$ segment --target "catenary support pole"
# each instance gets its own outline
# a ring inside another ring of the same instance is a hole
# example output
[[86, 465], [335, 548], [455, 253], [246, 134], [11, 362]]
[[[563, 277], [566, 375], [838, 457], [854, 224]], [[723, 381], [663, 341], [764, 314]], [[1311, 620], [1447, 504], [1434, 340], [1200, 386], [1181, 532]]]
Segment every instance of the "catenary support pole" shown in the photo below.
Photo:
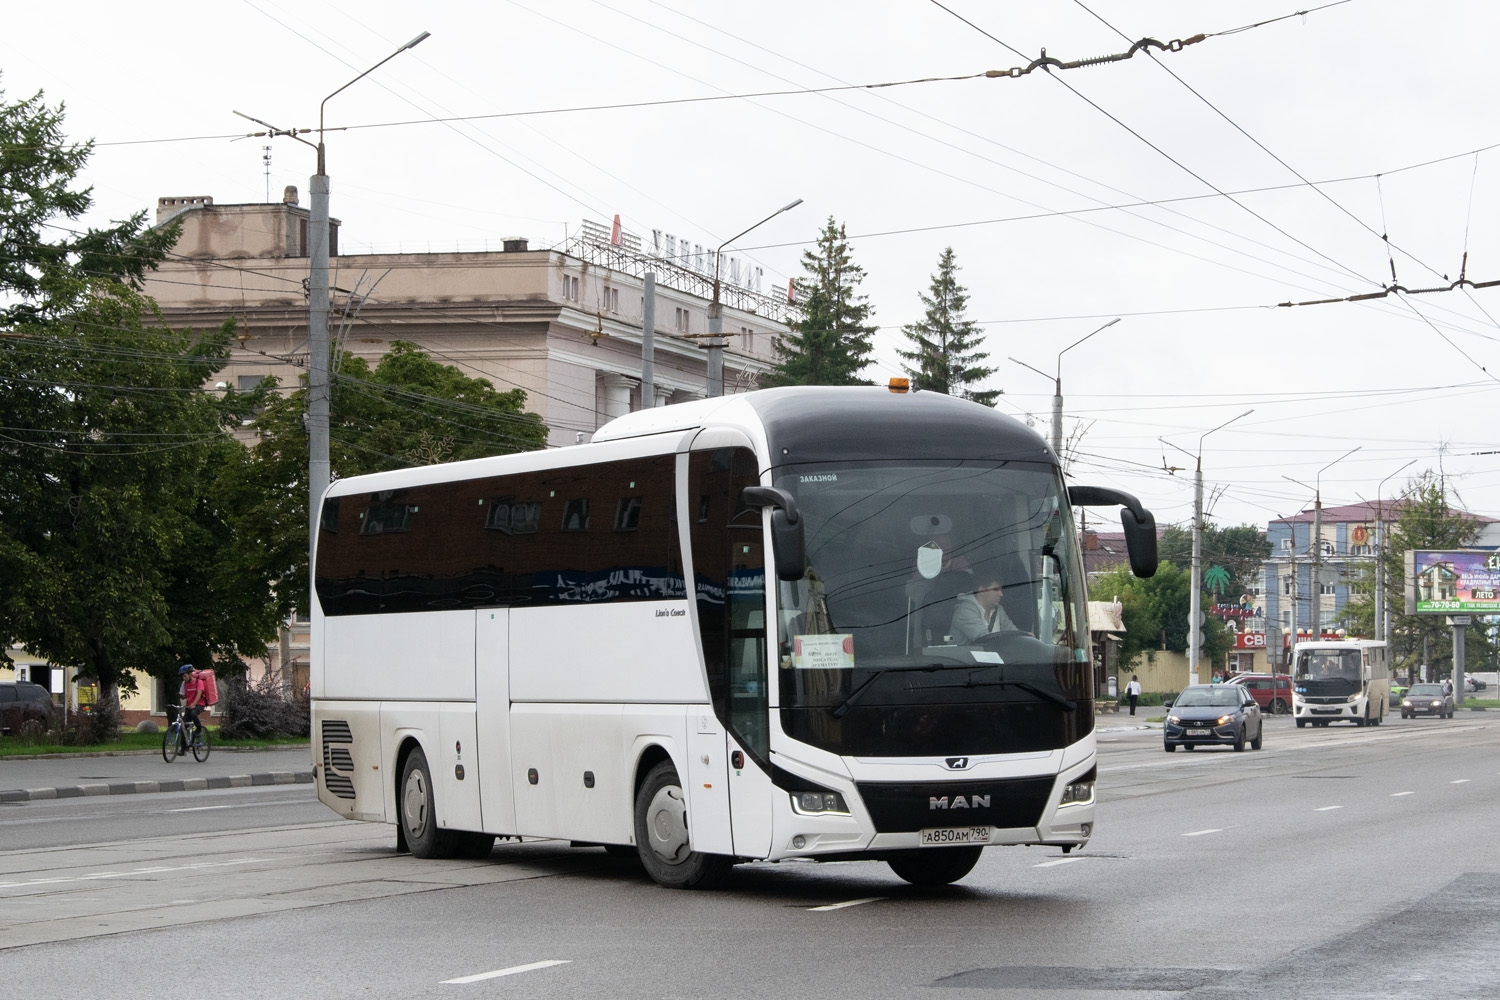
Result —
[[642, 377], [641, 382], [641, 410], [655, 406], [654, 355], [655, 271], [649, 271], [644, 275], [641, 350]]

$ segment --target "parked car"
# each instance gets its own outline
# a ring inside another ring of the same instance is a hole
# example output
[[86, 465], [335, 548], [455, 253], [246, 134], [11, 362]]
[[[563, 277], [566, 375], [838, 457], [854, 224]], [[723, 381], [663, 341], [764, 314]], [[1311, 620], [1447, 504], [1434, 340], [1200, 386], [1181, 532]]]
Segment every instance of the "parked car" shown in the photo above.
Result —
[[1434, 683], [1414, 684], [1406, 693], [1401, 704], [1402, 718], [1411, 718], [1417, 715], [1432, 715], [1442, 718], [1452, 718], [1455, 710], [1455, 702], [1452, 694], [1446, 692], [1444, 685]]
[[1474, 694], [1487, 688], [1487, 682], [1471, 676], [1465, 676], [1465, 690], [1466, 694]]
[[1241, 673], [1230, 677], [1226, 684], [1239, 685], [1248, 689], [1263, 712], [1274, 714], [1287, 714], [1291, 711], [1292, 701], [1291, 677], [1286, 674]]
[[1263, 719], [1260, 707], [1249, 689], [1240, 684], [1190, 685], [1177, 696], [1167, 717], [1164, 729], [1164, 749], [1171, 753], [1180, 745], [1190, 750], [1203, 745], [1232, 745], [1235, 751], [1243, 751], [1247, 743], [1254, 749], [1260, 750], [1263, 739]]
[[53, 708], [51, 696], [45, 688], [40, 685], [25, 681], [2, 681], [0, 685], [0, 735], [18, 731], [21, 725], [32, 718], [46, 723], [50, 719]]

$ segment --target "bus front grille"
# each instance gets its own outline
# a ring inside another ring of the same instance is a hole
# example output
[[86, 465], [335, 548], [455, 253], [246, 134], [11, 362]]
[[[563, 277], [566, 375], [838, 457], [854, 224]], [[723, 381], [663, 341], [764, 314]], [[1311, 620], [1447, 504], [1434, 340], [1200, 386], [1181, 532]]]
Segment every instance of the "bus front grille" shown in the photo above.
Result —
[[1031, 778], [985, 781], [914, 783], [860, 783], [856, 785], [878, 833], [910, 832], [927, 828], [975, 825], [989, 825], [1004, 829], [1036, 827], [1047, 805], [1055, 780], [1054, 775]]

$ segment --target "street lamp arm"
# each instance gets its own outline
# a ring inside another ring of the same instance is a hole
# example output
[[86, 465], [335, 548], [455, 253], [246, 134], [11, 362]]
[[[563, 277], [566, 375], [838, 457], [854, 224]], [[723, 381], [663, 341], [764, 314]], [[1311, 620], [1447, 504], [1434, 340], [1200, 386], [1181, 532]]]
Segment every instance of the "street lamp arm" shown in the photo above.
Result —
[[322, 158], [323, 135], [324, 129], [324, 113], [326, 104], [330, 99], [371, 73], [401, 53], [416, 46], [430, 36], [429, 32], [423, 31], [417, 36], [328, 95], [320, 102], [319, 113], [319, 140], [318, 145], [320, 162], [318, 168], [320, 174], [324, 173]]
[[720, 256], [724, 247], [781, 214], [803, 203], [803, 198], [798, 198], [790, 203], [778, 209], [763, 219], [750, 226], [721, 243], [715, 250], [715, 269], [714, 280], [716, 291], [718, 285]]
[[1057, 360], [1057, 372], [1056, 379], [1060, 387], [1060, 365], [1062, 355], [1068, 351], [1089, 339], [1096, 334], [1113, 325], [1119, 322], [1121, 318], [1117, 317], [1107, 322], [1084, 337], [1067, 346], [1058, 353]]
[[1054, 376], [1050, 376], [1034, 367], [1013, 357], [1009, 357], [1006, 359], [1036, 373], [1046, 378], [1051, 378]]

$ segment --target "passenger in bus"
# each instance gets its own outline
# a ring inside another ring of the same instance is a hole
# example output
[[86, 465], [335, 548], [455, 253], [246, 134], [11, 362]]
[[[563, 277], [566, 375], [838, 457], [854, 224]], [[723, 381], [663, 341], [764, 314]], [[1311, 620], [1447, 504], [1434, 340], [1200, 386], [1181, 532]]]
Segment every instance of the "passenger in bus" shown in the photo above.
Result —
[[953, 642], [960, 645], [969, 643], [990, 632], [1015, 630], [1015, 626], [1000, 604], [1003, 593], [1003, 586], [997, 575], [990, 573], [977, 576], [978, 587], [972, 592], [960, 596], [950, 624], [950, 632]]

